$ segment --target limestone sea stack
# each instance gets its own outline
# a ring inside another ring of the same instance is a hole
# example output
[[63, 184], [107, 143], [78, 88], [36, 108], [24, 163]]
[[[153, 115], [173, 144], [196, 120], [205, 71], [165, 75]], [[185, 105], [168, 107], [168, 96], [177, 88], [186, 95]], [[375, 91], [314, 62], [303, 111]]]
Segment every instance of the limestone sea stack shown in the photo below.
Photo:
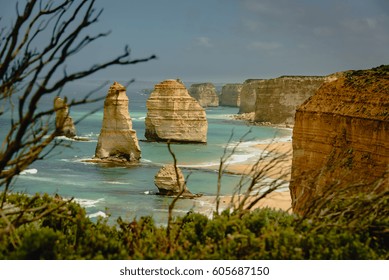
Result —
[[54, 100], [54, 108], [56, 115], [55, 121], [56, 127], [57, 132], [59, 136], [64, 136], [69, 138], [73, 138], [76, 137], [76, 129], [73, 120], [69, 115], [69, 111], [66, 99], [64, 100], [57, 96]]
[[297, 109], [293, 134], [293, 154], [292, 171], [290, 187], [294, 212], [303, 213], [310, 207], [312, 202], [330, 191], [332, 195], [337, 195], [337, 191], [361, 191], [368, 194], [372, 189], [377, 192], [389, 190], [389, 78], [389, 66], [382, 66], [369, 70], [349, 71], [336, 75], [333, 81], [323, 84], [317, 92]]
[[176, 195], [180, 193], [183, 187], [182, 197], [192, 197], [194, 196], [188, 189], [186, 185], [184, 176], [180, 168], [177, 167], [178, 179], [177, 181], [177, 176], [175, 168], [173, 164], [169, 164], [162, 167], [155, 176], [154, 182], [159, 191], [159, 195]]
[[177, 80], [166, 80], [154, 86], [154, 90], [151, 94], [146, 103], [147, 111], [147, 115], [145, 121], [145, 137], [150, 141], [166, 141], [170, 140], [174, 142], [193, 142], [206, 143], [207, 139], [207, 133], [208, 125], [205, 111], [195, 99], [191, 97], [183, 83]]
[[215, 107], [219, 106], [219, 99], [215, 86], [211, 83], [200, 83], [196, 84], [192, 84], [189, 89], [189, 93], [192, 97], [196, 99], [202, 107]]
[[222, 106], [239, 107], [240, 105], [240, 95], [243, 85], [241, 84], [226, 84], [222, 87], [221, 94], [219, 100], [219, 104]]
[[104, 113], [102, 127], [98, 140], [95, 155], [95, 159], [100, 159], [109, 162], [138, 162], [141, 157], [141, 151], [138, 142], [136, 132], [132, 127], [132, 121], [129, 114], [128, 105], [128, 99], [125, 87], [115, 81], [109, 89], [104, 104]]
[[261, 79], [249, 79], [244, 82], [241, 90], [240, 99], [239, 114], [255, 112], [255, 105], [257, 96], [257, 92], [260, 84], [265, 80]]

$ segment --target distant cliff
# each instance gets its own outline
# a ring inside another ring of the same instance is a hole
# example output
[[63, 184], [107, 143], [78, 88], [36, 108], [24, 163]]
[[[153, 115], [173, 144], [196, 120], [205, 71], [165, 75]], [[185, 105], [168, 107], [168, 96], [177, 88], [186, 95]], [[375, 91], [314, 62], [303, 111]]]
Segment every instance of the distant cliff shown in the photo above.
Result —
[[219, 98], [219, 104], [222, 106], [240, 107], [240, 95], [243, 85], [241, 84], [227, 84], [222, 87], [221, 94]]
[[[389, 66], [383, 66], [369, 70], [349, 71], [332, 76], [333, 81], [323, 84], [317, 92], [297, 109], [293, 134], [293, 154], [292, 175], [290, 187], [294, 211], [303, 213], [316, 198], [320, 198], [323, 193], [330, 188], [337, 190], [352, 186], [354, 190], [361, 184], [366, 192], [370, 191], [367, 186], [374, 186], [376, 191], [389, 190], [389, 182], [388, 178], [389, 164]], [[379, 184], [373, 185], [379, 178], [383, 180]]]
[[320, 87], [325, 80], [325, 77], [295, 76], [283, 76], [281, 77], [262, 81], [258, 86], [256, 93], [255, 112], [255, 122], [269, 122], [275, 124], [294, 124], [294, 119], [295, 111], [297, 107], [314, 94], [316, 90]]
[[239, 114], [254, 112], [255, 112], [255, 104], [257, 96], [257, 92], [260, 87], [261, 83], [262, 83], [266, 80], [260, 79], [248, 79], [243, 83], [240, 96], [240, 99]]
[[174, 80], [166, 80], [154, 86], [154, 90], [151, 94], [146, 103], [147, 111], [147, 115], [145, 121], [146, 130], [145, 131], [145, 137], [151, 141], [165, 141], [170, 140], [178, 142], [196, 142], [205, 143], [207, 139], [208, 124], [205, 111], [194, 98], [190, 96], [184, 85], [180, 81]]
[[188, 90], [190, 95], [197, 100], [202, 107], [215, 107], [219, 105], [219, 100], [215, 86], [211, 83], [200, 83], [198, 84], [192, 84]]

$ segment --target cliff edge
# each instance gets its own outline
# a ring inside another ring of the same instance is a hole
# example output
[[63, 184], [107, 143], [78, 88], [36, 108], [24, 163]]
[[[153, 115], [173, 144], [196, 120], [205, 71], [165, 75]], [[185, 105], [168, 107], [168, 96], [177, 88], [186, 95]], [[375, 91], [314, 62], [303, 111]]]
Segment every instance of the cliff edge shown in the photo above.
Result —
[[292, 199], [292, 205], [295, 212], [304, 213], [311, 203], [322, 196], [328, 189], [332, 192], [343, 189], [354, 190], [360, 185], [367, 192], [372, 191], [379, 192], [383, 190], [389, 190], [389, 181], [388, 177], [389, 165], [389, 66], [382, 66], [368, 70], [350, 71], [334, 74], [331, 82], [324, 83], [318, 91], [297, 109], [293, 134], [293, 153], [292, 174], [290, 188]]

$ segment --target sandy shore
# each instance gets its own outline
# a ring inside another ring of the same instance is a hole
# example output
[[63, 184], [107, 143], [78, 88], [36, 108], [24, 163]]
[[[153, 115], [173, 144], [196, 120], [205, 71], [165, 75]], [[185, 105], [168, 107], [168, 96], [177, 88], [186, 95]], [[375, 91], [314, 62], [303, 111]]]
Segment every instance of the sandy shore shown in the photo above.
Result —
[[[262, 151], [258, 161], [256, 162], [232, 163], [226, 165], [225, 172], [250, 176], [254, 176], [260, 173], [261, 178], [268, 178], [276, 180], [290, 181], [291, 166], [292, 160], [292, 141], [286, 142], [275, 142], [268, 144], [258, 144], [254, 147]], [[281, 191], [277, 190], [269, 194], [258, 202], [255, 205], [252, 209], [263, 207], [268, 207], [276, 209], [280, 209], [286, 211], [291, 211], [291, 199], [289, 190], [285, 190]], [[233, 205], [237, 206], [240, 199], [241, 201], [244, 196], [234, 197], [234, 201], [231, 201], [233, 196], [220, 196], [220, 209], [225, 209]], [[206, 196], [201, 198], [207, 205], [216, 205], [216, 196]], [[248, 199], [245, 205], [248, 205], [253, 200], [254, 196]]]

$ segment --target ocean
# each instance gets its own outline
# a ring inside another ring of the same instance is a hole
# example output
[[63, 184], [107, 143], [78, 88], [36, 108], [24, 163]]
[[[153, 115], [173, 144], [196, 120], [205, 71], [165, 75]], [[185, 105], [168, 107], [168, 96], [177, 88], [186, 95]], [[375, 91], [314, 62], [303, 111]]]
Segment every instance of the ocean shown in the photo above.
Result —
[[[58, 147], [45, 159], [36, 161], [16, 178], [11, 188], [12, 192], [58, 194], [65, 198], [73, 198], [85, 208], [89, 217], [95, 219], [99, 216], [107, 217], [113, 222], [119, 217], [130, 220], [144, 216], [152, 216], [157, 224], [164, 224], [167, 220], [168, 206], [173, 198], [156, 195], [158, 190], [154, 184], [154, 176], [163, 165], [174, 162], [165, 143], [146, 142], [144, 135], [145, 130], [146, 104], [149, 90], [158, 82], [134, 82], [127, 87], [127, 94], [129, 98], [129, 110], [142, 152], [142, 158], [139, 165], [131, 167], [109, 167], [84, 161], [93, 157], [103, 118], [103, 100], [96, 104], [90, 104], [73, 107], [70, 112], [71, 117], [76, 121], [82, 118], [94, 109], [101, 108], [76, 124], [77, 136], [86, 137], [90, 141], [75, 141], [61, 137], [59, 140], [70, 147]], [[182, 215], [192, 209], [211, 216], [215, 206], [203, 197], [216, 195], [217, 177], [216, 165], [218, 164], [226, 146], [231, 147], [240, 142], [235, 153], [229, 162], [236, 163], [256, 160], [261, 151], [252, 147], [257, 143], [266, 143], [272, 141], [288, 141], [291, 137], [291, 131], [286, 129], [256, 126], [248, 127], [244, 121], [234, 120], [230, 117], [240, 109], [231, 107], [211, 107], [206, 109], [208, 124], [208, 144], [173, 144], [172, 148], [177, 157], [178, 163], [185, 176], [189, 176], [187, 184], [190, 191], [204, 196], [196, 199], [179, 199], [173, 214]], [[69, 99], [81, 98], [100, 83], [86, 80], [66, 87], [61, 94]], [[225, 174], [222, 180], [221, 194], [225, 195], [232, 194], [242, 176]], [[6, 134], [10, 116], [9, 112], [0, 117], [0, 139], [3, 140]], [[52, 107], [54, 96], [47, 96], [39, 105], [39, 110], [44, 110]], [[97, 92], [97, 96], [105, 96], [109, 87], [109, 84]], [[241, 139], [246, 134], [245, 138]]]

